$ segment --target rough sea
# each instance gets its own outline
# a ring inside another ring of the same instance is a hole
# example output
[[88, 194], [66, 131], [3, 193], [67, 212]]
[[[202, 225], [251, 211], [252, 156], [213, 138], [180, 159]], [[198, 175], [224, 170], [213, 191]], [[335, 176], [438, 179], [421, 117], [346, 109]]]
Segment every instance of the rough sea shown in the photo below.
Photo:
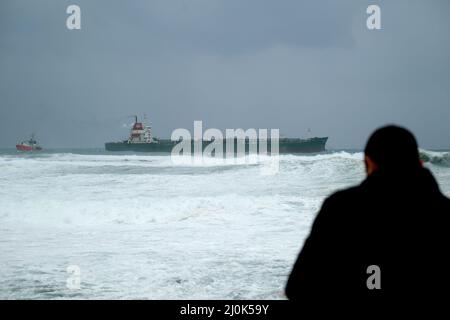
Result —
[[[283, 299], [283, 289], [288, 275], [322, 201], [334, 191], [360, 183], [365, 178], [361, 152], [337, 151], [314, 155], [280, 155], [279, 173], [272, 175], [262, 174], [261, 167], [267, 159], [262, 158], [254, 163], [235, 164], [231, 161], [211, 160], [206, 163], [174, 165], [168, 155], [109, 154], [100, 150], [60, 150], [31, 154], [20, 154], [13, 150], [2, 150], [0, 154], [0, 299]], [[431, 169], [445, 194], [450, 197], [450, 152], [422, 151], [428, 159], [426, 166]]]

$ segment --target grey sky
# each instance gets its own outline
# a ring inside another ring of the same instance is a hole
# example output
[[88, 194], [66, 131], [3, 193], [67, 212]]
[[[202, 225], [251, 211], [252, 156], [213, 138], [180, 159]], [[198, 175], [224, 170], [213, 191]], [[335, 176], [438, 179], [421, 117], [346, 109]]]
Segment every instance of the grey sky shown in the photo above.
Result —
[[[309, 127], [313, 135], [330, 136], [328, 147], [336, 148], [361, 148], [372, 130], [381, 125], [394, 122], [412, 128], [423, 148], [450, 148], [450, 18], [450, 0], [373, 1], [297, 0], [178, 0], [120, 1], [102, 0], [88, 1], [0, 0], [0, 147], [10, 147], [33, 131], [37, 133], [41, 143], [47, 147], [101, 147], [105, 141], [124, 139], [129, 131], [121, 126], [132, 121], [125, 116], [148, 114], [157, 136], [169, 137], [173, 129], [182, 127], [192, 130], [193, 120], [204, 120], [204, 128], [279, 128], [283, 136], [306, 136]], [[376, 3], [382, 8], [382, 30], [370, 31], [366, 28], [366, 6]], [[66, 7], [77, 3], [82, 9], [82, 29], [77, 31], [66, 30]]]

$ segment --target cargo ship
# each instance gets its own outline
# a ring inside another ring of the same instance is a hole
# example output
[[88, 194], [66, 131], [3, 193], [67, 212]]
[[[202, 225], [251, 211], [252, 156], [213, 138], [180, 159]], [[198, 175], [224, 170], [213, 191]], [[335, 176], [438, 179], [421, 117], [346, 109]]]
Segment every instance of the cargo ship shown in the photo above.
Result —
[[42, 147], [38, 145], [37, 140], [36, 142], [35, 138], [33, 133], [28, 141], [23, 141], [16, 145], [16, 149], [19, 151], [31, 152], [32, 151], [41, 151], [42, 149]]
[[[152, 136], [152, 127], [146, 125], [142, 122], [138, 122], [137, 116], [135, 116], [135, 121], [132, 127], [129, 138], [125, 141], [113, 142], [109, 142], [105, 143], [105, 147], [106, 151], [124, 152], [143, 152], [166, 153], [171, 153], [173, 149], [182, 140], [176, 141], [168, 139], [160, 139]], [[278, 150], [279, 154], [314, 153], [325, 151], [325, 147], [328, 137], [313, 137], [308, 139], [294, 138], [279, 138], [278, 143]], [[272, 145], [271, 140], [269, 137], [266, 141], [266, 146], [262, 148], [260, 139], [254, 140], [245, 139], [245, 153], [251, 153], [255, 151], [258, 153], [264, 152], [271, 153]], [[232, 143], [234, 152], [237, 152], [238, 139], [223, 139], [223, 154], [227, 153], [227, 144]], [[215, 140], [201, 140], [202, 151]], [[191, 150], [194, 150], [195, 141], [191, 139]]]

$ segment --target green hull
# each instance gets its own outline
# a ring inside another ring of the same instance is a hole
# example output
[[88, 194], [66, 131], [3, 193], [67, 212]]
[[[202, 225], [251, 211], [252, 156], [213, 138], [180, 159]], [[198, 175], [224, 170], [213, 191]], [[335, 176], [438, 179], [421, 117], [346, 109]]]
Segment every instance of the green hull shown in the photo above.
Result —
[[[138, 143], [118, 142], [110, 142], [105, 144], [105, 149], [108, 151], [125, 152], [143, 152], [166, 153], [172, 152], [173, 147], [179, 143], [166, 139], [161, 139], [151, 143]], [[325, 151], [325, 145], [329, 137], [316, 137], [308, 139], [286, 138], [279, 138], [279, 154], [300, 153], [313, 153]], [[259, 147], [259, 143], [255, 142], [250, 144], [248, 140], [245, 143], [245, 153], [253, 153], [256, 146], [256, 152], [260, 152]], [[203, 141], [202, 149], [204, 150], [211, 142], [209, 141]], [[270, 138], [267, 142], [267, 150], [269, 154], [271, 151]], [[224, 155], [226, 151], [227, 140], [223, 140]], [[238, 143], [234, 140], [229, 142], [234, 143], [234, 152], [237, 152], [236, 147]], [[194, 143], [192, 140], [191, 145], [191, 152], [194, 153]], [[253, 143], [253, 147], [249, 145]]]

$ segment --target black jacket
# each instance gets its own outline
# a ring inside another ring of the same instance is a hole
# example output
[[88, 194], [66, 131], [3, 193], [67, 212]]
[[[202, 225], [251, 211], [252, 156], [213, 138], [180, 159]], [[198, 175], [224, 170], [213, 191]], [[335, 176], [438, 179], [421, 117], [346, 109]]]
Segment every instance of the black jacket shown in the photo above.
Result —
[[[449, 227], [450, 200], [442, 195], [435, 180], [429, 171], [422, 168], [411, 173], [376, 171], [359, 186], [338, 192], [326, 199], [313, 224], [311, 231], [295, 264], [286, 287], [286, 294], [289, 299], [300, 301], [329, 298], [341, 300], [351, 298], [368, 298], [405, 296], [424, 297], [437, 296], [444, 290], [450, 290], [449, 284], [450, 270], [448, 266], [450, 225]], [[366, 268], [374, 264], [380, 268], [380, 278], [381, 290], [367, 288], [367, 280], [373, 271]]]

